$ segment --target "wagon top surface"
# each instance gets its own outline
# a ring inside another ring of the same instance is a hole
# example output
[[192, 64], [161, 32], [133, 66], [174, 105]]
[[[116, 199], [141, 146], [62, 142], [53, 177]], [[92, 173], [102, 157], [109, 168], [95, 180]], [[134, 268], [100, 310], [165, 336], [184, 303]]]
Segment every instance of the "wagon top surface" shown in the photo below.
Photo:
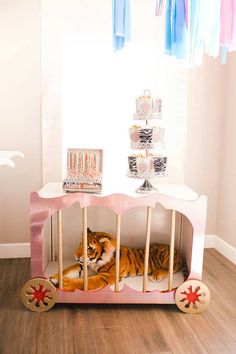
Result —
[[[160, 194], [169, 196], [177, 199], [189, 201], [193, 201], [199, 198], [198, 194], [186, 185], [182, 184], [156, 184], [157, 190], [156, 194]], [[102, 192], [98, 194], [94, 194], [94, 195], [103, 197], [108, 196], [114, 194], [124, 194], [133, 197], [139, 198], [144, 196], [148, 196], [150, 194], [141, 194], [135, 192], [135, 184], [130, 182], [130, 180], [123, 180], [125, 181], [118, 184], [120, 185], [111, 186], [107, 186], [103, 188]], [[64, 196], [69, 193], [65, 192], [62, 187], [62, 183], [58, 182], [49, 182], [42, 188], [38, 191], [38, 195], [42, 198], [53, 198], [57, 197]]]

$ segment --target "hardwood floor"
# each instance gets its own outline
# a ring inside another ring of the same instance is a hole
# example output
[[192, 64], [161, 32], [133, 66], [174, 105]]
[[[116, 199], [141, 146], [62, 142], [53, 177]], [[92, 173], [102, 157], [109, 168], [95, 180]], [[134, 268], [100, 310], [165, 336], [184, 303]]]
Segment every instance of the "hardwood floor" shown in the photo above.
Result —
[[0, 260], [0, 354], [117, 354], [175, 353], [186, 354], [197, 354], [206, 353], [219, 354], [236, 353], [236, 267], [213, 249], [205, 250], [203, 280], [208, 286], [211, 292], [211, 304], [205, 312], [197, 315], [192, 315], [181, 313], [175, 305], [79, 305], [57, 304], [48, 312], [38, 314], [28, 311], [22, 304], [20, 298], [20, 291], [25, 282], [30, 279], [29, 259], [22, 259]]

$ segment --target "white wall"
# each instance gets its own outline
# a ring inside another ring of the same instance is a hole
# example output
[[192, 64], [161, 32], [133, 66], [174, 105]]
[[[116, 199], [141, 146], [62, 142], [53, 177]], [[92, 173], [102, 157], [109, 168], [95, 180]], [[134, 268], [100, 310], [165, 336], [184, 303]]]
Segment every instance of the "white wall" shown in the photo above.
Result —
[[217, 226], [217, 235], [236, 248], [236, 140], [235, 136], [236, 130], [236, 91], [235, 87], [236, 79], [236, 66], [235, 68], [236, 57], [236, 53], [231, 53], [228, 58], [227, 64], [225, 68], [223, 90], [224, 88], [224, 106], [221, 139], [222, 151], [220, 165], [220, 173], [219, 194], [218, 203]]
[[0, 168], [0, 243], [23, 242], [29, 242], [29, 193], [34, 190], [38, 190], [41, 185], [41, 126], [40, 67], [40, 0], [10, 0], [8, 1], [0, 1], [0, 150], [21, 150], [25, 155], [24, 159], [15, 159], [16, 165], [15, 169], [5, 166]]

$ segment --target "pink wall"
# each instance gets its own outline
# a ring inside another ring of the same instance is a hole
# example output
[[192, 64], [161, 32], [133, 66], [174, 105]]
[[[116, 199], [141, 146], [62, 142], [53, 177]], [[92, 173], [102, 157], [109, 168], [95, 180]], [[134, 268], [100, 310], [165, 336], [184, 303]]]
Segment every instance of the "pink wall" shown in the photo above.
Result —
[[40, 69], [40, 0], [13, 0], [1, 2], [0, 21], [0, 63], [0, 150], [20, 150], [25, 154], [25, 159], [15, 158], [16, 165], [14, 169], [4, 165], [0, 169], [0, 243], [23, 242], [29, 242], [29, 193], [41, 187], [41, 105], [40, 88], [41, 84]]
[[207, 234], [216, 234], [216, 225], [219, 183], [222, 141], [222, 120], [224, 104], [224, 87], [222, 84], [224, 79], [225, 67], [220, 64], [220, 60], [206, 57], [201, 67], [193, 69], [189, 71], [188, 93], [188, 108], [186, 154], [185, 183], [195, 190], [198, 194], [205, 194], [208, 198]]
[[235, 87], [236, 79], [236, 53], [231, 53], [228, 57], [228, 61], [225, 70], [223, 86], [224, 92], [224, 105], [222, 121], [221, 142], [220, 140], [221, 149], [220, 174], [217, 222], [217, 235], [236, 248], [236, 178], [236, 140], [235, 136], [236, 132], [236, 91]]

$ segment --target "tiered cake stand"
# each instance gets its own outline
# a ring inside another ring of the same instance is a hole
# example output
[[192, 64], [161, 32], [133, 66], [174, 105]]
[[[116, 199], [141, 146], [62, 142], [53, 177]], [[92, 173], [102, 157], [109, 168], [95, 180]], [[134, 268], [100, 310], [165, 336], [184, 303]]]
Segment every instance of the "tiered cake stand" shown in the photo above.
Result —
[[[144, 153], [140, 154], [135, 154], [128, 156], [129, 169], [127, 175], [132, 178], [144, 179], [143, 184], [135, 191], [139, 193], [147, 193], [154, 192], [158, 189], [151, 184], [150, 179], [166, 176], [167, 157], [163, 155], [164, 141], [164, 128], [160, 125], [149, 125], [149, 120], [158, 119], [160, 122], [161, 118], [162, 101], [158, 98], [152, 98], [149, 90], [145, 90], [143, 96], [136, 99], [136, 112], [133, 118], [136, 120], [142, 120], [147, 123], [143, 126], [134, 126], [130, 127], [130, 143], [132, 149], [140, 150], [144, 150]], [[154, 149], [159, 153], [152, 153], [149, 151]]]

